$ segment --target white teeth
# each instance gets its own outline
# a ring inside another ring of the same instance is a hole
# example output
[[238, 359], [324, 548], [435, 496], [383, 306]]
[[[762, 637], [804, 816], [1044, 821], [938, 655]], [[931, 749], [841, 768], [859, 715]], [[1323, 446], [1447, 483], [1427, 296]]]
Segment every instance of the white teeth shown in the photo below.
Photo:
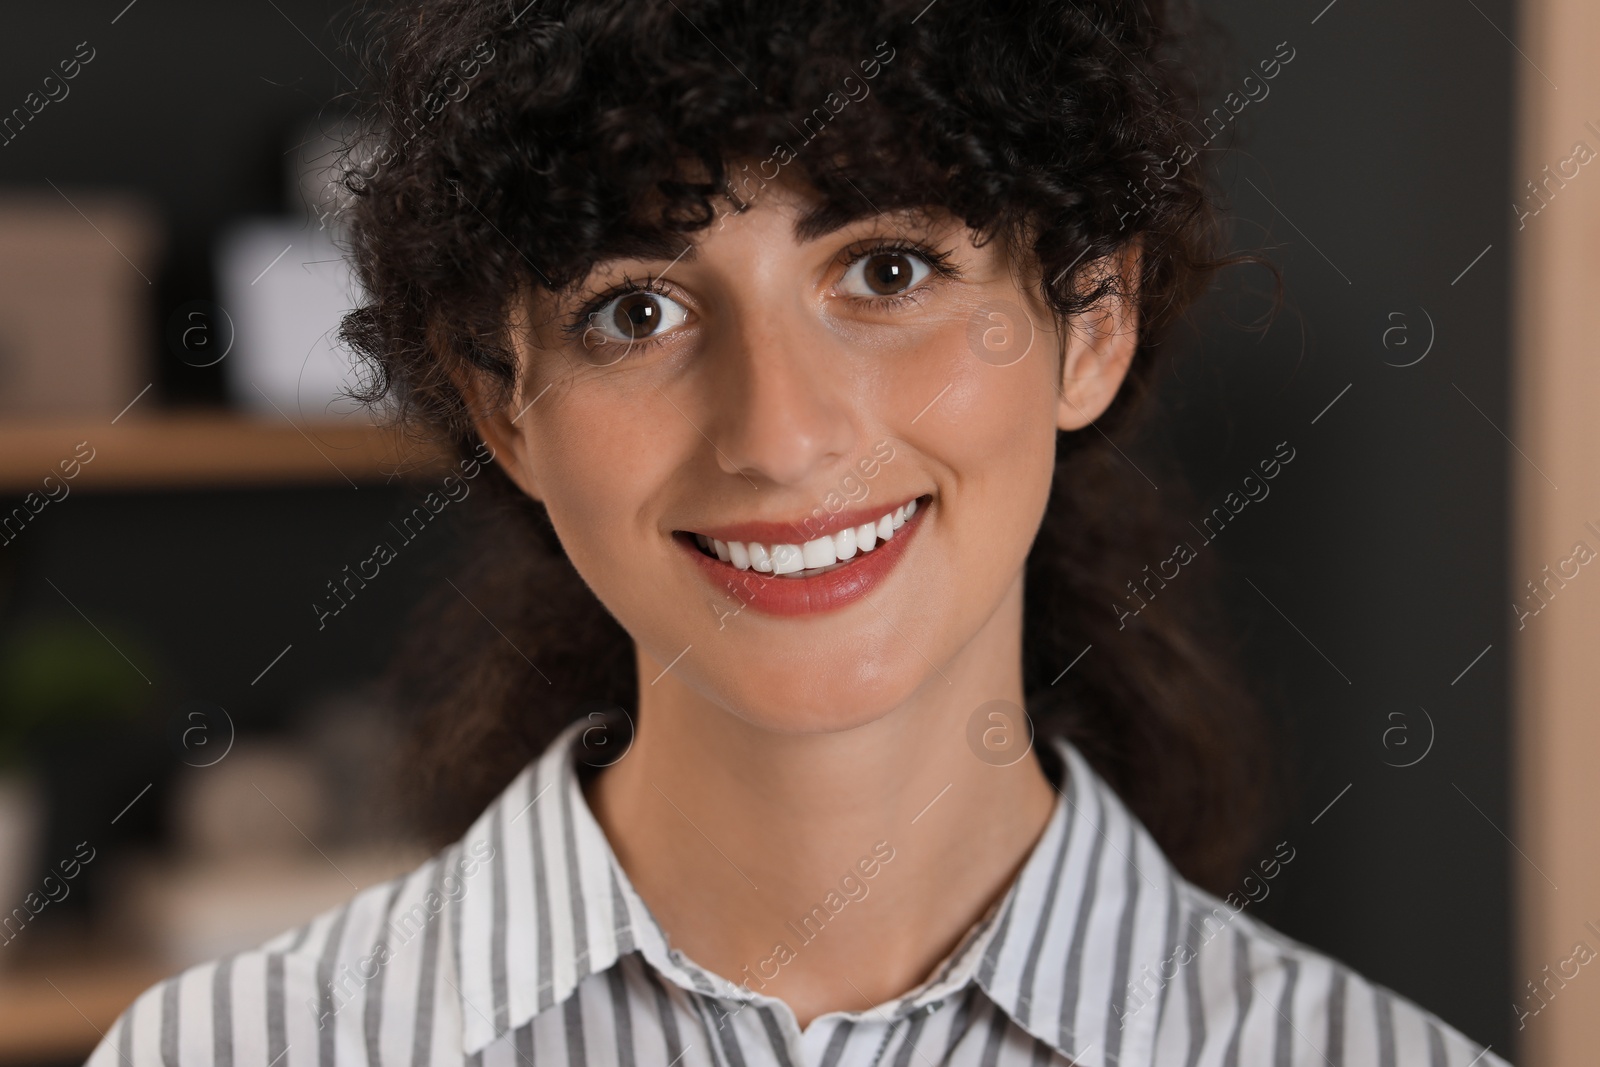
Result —
[[810, 541], [801, 546], [803, 559], [806, 568], [815, 568], [829, 566], [837, 562], [837, 555], [834, 542], [831, 536], [827, 536]]
[[801, 547], [790, 544], [782, 544], [772, 546], [771, 559], [773, 573], [779, 575], [796, 572], [804, 569]]
[[738, 569], [783, 575], [829, 567], [873, 550], [881, 542], [886, 542], [917, 512], [917, 501], [912, 501], [872, 521], [800, 544], [776, 544], [769, 546], [754, 542], [723, 541], [701, 534], [694, 534], [695, 543], [708, 553]]
[[857, 545], [856, 530], [852, 527], [840, 531], [833, 536], [836, 556], [839, 561], [851, 559], [857, 552]]

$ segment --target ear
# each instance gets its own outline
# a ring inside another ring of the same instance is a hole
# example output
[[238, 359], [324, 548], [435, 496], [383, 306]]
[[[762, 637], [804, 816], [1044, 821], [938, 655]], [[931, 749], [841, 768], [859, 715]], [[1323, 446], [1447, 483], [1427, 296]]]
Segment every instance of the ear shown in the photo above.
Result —
[[1087, 427], [1111, 405], [1129, 370], [1139, 339], [1138, 290], [1142, 254], [1137, 239], [1130, 247], [1091, 266], [1089, 277], [1096, 281], [1108, 271], [1119, 273], [1123, 281], [1118, 291], [1069, 321], [1062, 364], [1057, 420], [1060, 430], [1074, 431]]
[[535, 500], [542, 500], [533, 467], [528, 461], [530, 454], [528, 441], [518, 425], [517, 413], [527, 401], [510, 410], [499, 408], [483, 412], [472, 399], [466, 400], [474, 414], [473, 423], [479, 436], [492, 450], [496, 464], [526, 495]]
[[526, 320], [520, 307], [513, 315], [507, 333], [518, 366], [517, 383], [509, 406], [494, 403], [483, 388], [481, 379], [452, 367], [450, 376], [468, 409], [478, 436], [492, 451], [497, 465], [528, 496], [537, 501], [542, 499], [531, 456], [531, 449], [525, 424], [530, 404], [522, 395], [527, 384], [526, 369], [529, 365], [526, 350], [528, 332], [523, 324]]

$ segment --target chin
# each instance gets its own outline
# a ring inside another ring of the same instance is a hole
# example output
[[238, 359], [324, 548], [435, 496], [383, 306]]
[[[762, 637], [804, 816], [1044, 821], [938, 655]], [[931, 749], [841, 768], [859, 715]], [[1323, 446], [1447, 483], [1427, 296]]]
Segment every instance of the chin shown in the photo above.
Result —
[[[827, 616], [806, 621], [734, 618], [721, 630], [708, 608], [704, 619], [685, 627], [682, 616], [657, 616], [637, 631], [623, 623], [630, 633], [659, 634], [655, 639], [634, 637], [636, 646], [653, 650], [638, 666], [641, 705], [652, 689], [669, 705], [698, 704], [721, 710], [757, 728], [779, 734], [815, 734], [854, 730], [889, 715], [938, 674], [898, 631], [868, 609], [858, 608], [872, 615], [842, 626], [839, 619]], [[887, 606], [901, 632], [919, 630], [910, 620], [918, 614]], [[936, 632], [914, 632], [913, 641], [930, 652], [941, 636]], [[630, 617], [625, 611], [612, 613], [621, 620]]]
[[778, 734], [809, 734], [838, 733], [865, 727], [889, 715], [925, 684], [932, 672], [926, 661], [912, 652], [908, 658], [874, 649], [863, 651], [858, 646], [857, 657], [844, 669], [821, 670], [804, 660], [775, 670], [770, 663], [756, 667], [704, 664], [704, 679], [684, 678], [702, 692], [709, 701], [756, 728]]

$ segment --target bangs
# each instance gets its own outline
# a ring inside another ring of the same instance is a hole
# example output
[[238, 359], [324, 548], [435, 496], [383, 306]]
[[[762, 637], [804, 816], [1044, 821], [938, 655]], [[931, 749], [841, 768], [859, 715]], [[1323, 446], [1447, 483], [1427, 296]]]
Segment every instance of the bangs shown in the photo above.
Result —
[[[482, 0], [446, 0], [390, 24], [368, 66], [382, 73], [366, 137], [383, 166], [347, 167], [353, 259], [372, 302], [347, 317], [342, 338], [376, 367], [374, 393], [396, 392], [400, 410], [421, 404], [427, 421], [466, 426], [446, 369], [488, 373], [504, 391], [517, 375], [505, 337], [509, 309], [532, 289], [568, 290], [604, 260], [626, 256], [674, 257], [690, 236], [787, 182], [814, 193], [796, 237], [821, 234], [864, 216], [934, 208], [962, 221], [982, 242], [1000, 236], [1058, 317], [1079, 313], [1126, 285], [1137, 285], [1143, 336], [1154, 339], [1187, 304], [1217, 252], [1214, 219], [1198, 167], [1161, 168], [1179, 151], [1193, 96], [1168, 55], [1162, 1], [1131, 11], [1114, 0], [1066, 4], [962, 0], [776, 4], [766, 0], [578, 0], [530, 5], [517, 14]], [[1089, 268], [1141, 238], [1148, 249], [1137, 280]]]

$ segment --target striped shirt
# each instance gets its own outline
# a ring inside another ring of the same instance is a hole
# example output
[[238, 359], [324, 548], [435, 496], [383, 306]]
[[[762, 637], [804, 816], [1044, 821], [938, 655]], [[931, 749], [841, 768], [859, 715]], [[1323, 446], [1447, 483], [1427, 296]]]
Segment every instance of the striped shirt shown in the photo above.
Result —
[[359, 892], [352, 900], [254, 949], [192, 968], [144, 992], [108, 1031], [87, 1067], [543, 1067], [551, 1064], [665, 1067], [931, 1067], [935, 1065], [1134, 1067], [1265, 1065], [1505, 1067], [1506, 1062], [1428, 1012], [1182, 879], [1141, 825], [1072, 745], [1058, 738], [1041, 755], [1061, 794], [1046, 829], [1008, 891], [921, 986], [869, 1010], [829, 1012], [801, 1029], [784, 1002], [705, 970], [674, 949], [623, 872], [580, 790], [576, 723], [502, 792], [462, 838], [410, 873]]

